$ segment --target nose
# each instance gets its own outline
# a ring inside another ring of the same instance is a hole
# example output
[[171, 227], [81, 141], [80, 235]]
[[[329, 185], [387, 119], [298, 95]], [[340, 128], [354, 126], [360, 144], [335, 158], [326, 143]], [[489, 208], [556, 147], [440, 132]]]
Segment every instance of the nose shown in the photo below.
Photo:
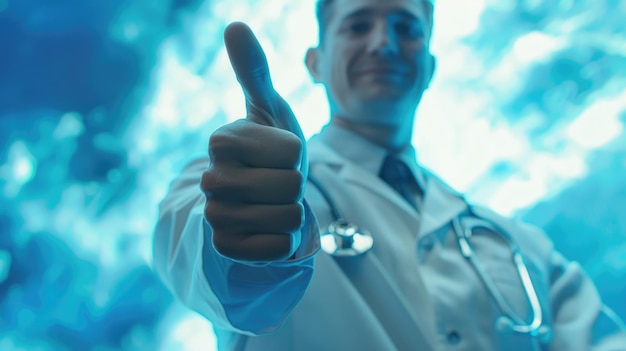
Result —
[[370, 53], [377, 56], [390, 56], [394, 55], [398, 53], [398, 45], [396, 36], [393, 30], [392, 26], [387, 23], [377, 23], [374, 29], [371, 33], [371, 36], [369, 48]]

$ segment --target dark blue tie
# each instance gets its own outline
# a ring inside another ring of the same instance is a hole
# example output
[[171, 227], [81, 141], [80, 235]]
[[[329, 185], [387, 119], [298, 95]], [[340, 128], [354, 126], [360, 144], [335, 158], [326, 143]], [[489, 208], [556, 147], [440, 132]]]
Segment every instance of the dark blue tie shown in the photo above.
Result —
[[413, 208], [418, 209], [415, 200], [415, 194], [411, 192], [411, 187], [417, 185], [414, 176], [406, 164], [393, 155], [388, 155], [383, 162], [379, 176], [401, 195]]

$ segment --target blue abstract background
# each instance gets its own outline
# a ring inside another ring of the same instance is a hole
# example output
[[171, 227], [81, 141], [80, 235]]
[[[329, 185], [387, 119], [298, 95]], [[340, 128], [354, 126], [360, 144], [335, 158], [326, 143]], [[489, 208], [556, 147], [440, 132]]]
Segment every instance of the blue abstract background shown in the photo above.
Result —
[[[209, 134], [220, 125], [244, 115], [243, 99], [227, 61], [222, 42], [222, 30], [229, 21], [244, 20], [254, 28], [266, 51], [277, 89], [292, 105], [308, 137], [329, 120], [322, 88], [311, 83], [301, 62], [306, 48], [315, 44], [317, 30], [313, 14], [313, 0], [300, 1], [154, 0], [0, 0], [0, 350], [212, 350], [216, 342], [209, 323], [176, 302], [151, 270], [151, 233], [157, 217], [157, 206], [172, 179], [187, 161], [204, 154]], [[472, 1], [440, 0], [437, 4], [433, 51], [438, 58], [438, 72], [419, 112], [415, 141], [421, 162], [476, 202], [543, 227], [566, 256], [580, 263], [596, 283], [603, 298], [622, 318], [626, 317], [626, 53], [626, 2], [619, 0], [492, 0]]]

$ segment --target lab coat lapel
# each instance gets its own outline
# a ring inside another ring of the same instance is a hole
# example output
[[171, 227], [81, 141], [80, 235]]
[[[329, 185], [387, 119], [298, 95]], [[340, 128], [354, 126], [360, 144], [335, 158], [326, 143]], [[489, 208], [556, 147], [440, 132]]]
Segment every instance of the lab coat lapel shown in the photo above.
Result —
[[376, 175], [365, 171], [357, 166], [350, 163], [345, 163], [340, 172], [340, 177], [344, 178], [347, 182], [357, 184], [382, 197], [388, 200], [393, 206], [397, 207], [398, 211], [401, 211], [417, 219], [417, 213], [406, 200], [385, 182]]
[[377, 176], [362, 170], [360, 168], [349, 163], [345, 163], [339, 175], [345, 179], [345, 180], [359, 185], [373, 192], [386, 199], [399, 210], [419, 222], [417, 236], [418, 238], [429, 233], [447, 223], [467, 209], [467, 206], [462, 196], [453, 190], [436, 177], [432, 175], [428, 174], [422, 207], [418, 213], [393, 189], [386, 183]]
[[[408, 226], [414, 228], [419, 224], [419, 215], [397, 192], [375, 174], [367, 171], [350, 161], [342, 157], [317, 139], [312, 139], [309, 143], [309, 159], [312, 165], [311, 169], [314, 169], [316, 164], [323, 164], [338, 171], [337, 175], [347, 184], [354, 184], [375, 196], [386, 199], [390, 206], [410, 219], [405, 222], [400, 220], [400, 223], [415, 223]], [[407, 339], [411, 339], [428, 346], [428, 350], [433, 349], [435, 334], [434, 327], [430, 321], [434, 320], [434, 313], [428, 302], [422, 313], [421, 318], [415, 318], [413, 313], [410, 313], [412, 323], [405, 329], [412, 335]], [[429, 301], [428, 290], [418, 276], [416, 301]], [[377, 289], [373, 287], [366, 290], [370, 293], [377, 293]], [[366, 284], [373, 284], [374, 281], [364, 280]], [[400, 334], [404, 335], [404, 330]]]
[[342, 157], [318, 139], [311, 139], [308, 145], [309, 159], [311, 164], [322, 163], [336, 166], [340, 168], [339, 176], [349, 182], [357, 184], [387, 199], [401, 210], [406, 212], [413, 213], [413, 210], [409, 204], [387, 184], [376, 175], [364, 170], [350, 161]]
[[412, 217], [415, 221], [419, 221], [418, 238], [440, 227], [465, 210], [467, 206], [461, 195], [452, 189], [432, 173], [422, 169], [426, 184], [422, 206], [419, 216], [408, 203], [387, 184], [376, 175], [363, 170], [349, 161], [344, 159], [330, 148], [318, 140], [312, 139], [309, 145], [309, 155], [311, 163], [320, 163], [333, 164], [341, 168], [339, 175], [347, 181], [357, 184], [386, 199], [400, 211]]

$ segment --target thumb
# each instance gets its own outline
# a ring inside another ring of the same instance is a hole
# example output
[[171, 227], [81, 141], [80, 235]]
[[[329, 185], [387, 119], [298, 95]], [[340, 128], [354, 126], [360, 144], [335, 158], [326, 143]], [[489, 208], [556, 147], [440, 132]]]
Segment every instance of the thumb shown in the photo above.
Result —
[[[241, 22], [235, 22], [226, 27], [224, 34], [224, 38], [227, 51], [232, 67], [245, 95], [247, 106], [251, 105], [262, 110], [266, 113], [273, 115], [277, 112], [277, 94], [273, 86], [266, 57], [264, 52], [260, 44], [250, 28], [245, 24]], [[265, 121], [267, 124], [274, 125], [273, 121]]]
[[[245, 95], [248, 112], [248, 118], [256, 122], [280, 128], [291, 132], [300, 138], [304, 146], [306, 142], [299, 124], [290, 107], [287, 103], [275, 90], [272, 83], [266, 56], [260, 44], [251, 29], [245, 24], [241, 22], [234, 22], [227, 26], [224, 33], [224, 38], [227, 51], [232, 67]], [[301, 169], [306, 167], [306, 151]]]

